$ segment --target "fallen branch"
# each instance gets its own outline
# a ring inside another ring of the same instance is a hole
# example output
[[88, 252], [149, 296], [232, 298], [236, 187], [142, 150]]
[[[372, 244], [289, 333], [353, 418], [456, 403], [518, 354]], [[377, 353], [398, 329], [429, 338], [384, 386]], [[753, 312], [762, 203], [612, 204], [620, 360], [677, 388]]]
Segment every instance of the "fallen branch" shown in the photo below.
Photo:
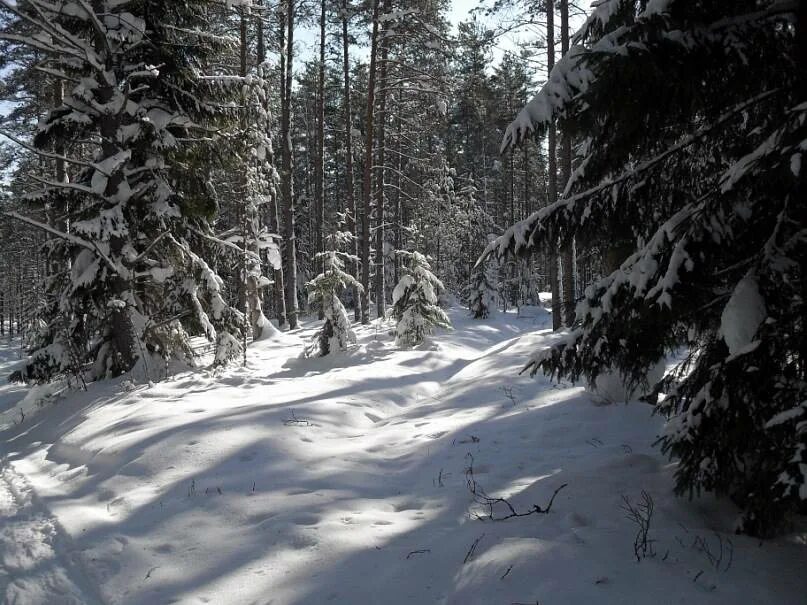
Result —
[[283, 424], [286, 426], [312, 426], [312, 424], [309, 420], [301, 418], [297, 418], [293, 410], [291, 410], [292, 418], [284, 420]]
[[406, 559], [409, 559], [413, 556], [418, 554], [422, 554], [431, 553], [431, 549], [422, 549], [420, 550], [416, 550], [412, 551], [407, 554]]
[[[469, 464], [466, 470], [466, 483], [475, 503], [486, 508], [488, 513], [484, 516], [476, 515], [477, 519], [481, 520], [502, 521], [516, 517], [523, 517], [535, 514], [548, 514], [558, 493], [569, 484], [562, 484], [554, 491], [549, 501], [545, 507], [535, 504], [529, 510], [522, 512], [518, 512], [512, 504], [506, 498], [492, 497], [488, 496], [483, 488], [476, 480], [474, 476], [473, 463], [473, 457], [469, 452], [466, 456], [469, 460]], [[503, 505], [509, 512], [505, 516], [494, 516], [494, 510], [497, 505]]]
[[473, 557], [475, 553], [477, 547], [480, 541], [484, 538], [485, 534], [484, 533], [477, 538], [476, 538], [470, 547], [463, 561], [463, 565], [464, 564], [468, 563]]

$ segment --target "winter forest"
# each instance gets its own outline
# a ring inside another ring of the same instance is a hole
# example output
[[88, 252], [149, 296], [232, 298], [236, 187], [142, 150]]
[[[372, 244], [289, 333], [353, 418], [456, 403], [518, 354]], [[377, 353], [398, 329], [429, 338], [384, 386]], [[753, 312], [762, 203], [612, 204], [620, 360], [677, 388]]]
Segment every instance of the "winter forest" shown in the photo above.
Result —
[[359, 604], [530, 605], [682, 603], [795, 605], [807, 602], [807, 198], [807, 0], [0, 0], [0, 601], [13, 605], [203, 603], [246, 605]]

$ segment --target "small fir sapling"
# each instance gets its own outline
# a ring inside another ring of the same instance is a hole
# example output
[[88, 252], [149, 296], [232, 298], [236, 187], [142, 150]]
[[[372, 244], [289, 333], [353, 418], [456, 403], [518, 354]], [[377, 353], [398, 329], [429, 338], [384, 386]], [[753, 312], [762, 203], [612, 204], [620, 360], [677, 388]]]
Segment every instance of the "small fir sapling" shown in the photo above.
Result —
[[304, 352], [305, 357], [322, 357], [331, 353], [345, 350], [356, 341], [347, 312], [338, 295], [348, 286], [362, 292], [362, 286], [353, 276], [346, 272], [343, 257], [354, 258], [342, 252], [330, 250], [317, 255], [317, 259], [321, 259], [323, 263], [323, 272], [307, 283], [306, 287], [309, 291], [309, 304], [322, 309], [324, 316], [324, 323]]
[[490, 314], [496, 310], [497, 297], [495, 288], [491, 283], [486, 271], [484, 267], [479, 267], [472, 273], [468, 299], [469, 310], [473, 319], [482, 319], [487, 318]]
[[417, 252], [398, 252], [407, 262], [403, 274], [393, 292], [393, 303], [392, 314], [397, 321], [396, 332], [396, 342], [402, 346], [415, 346], [421, 343], [435, 326], [447, 328], [451, 327], [450, 320], [444, 311], [438, 306], [438, 294], [445, 289], [442, 282], [431, 272], [431, 268], [425, 256]]

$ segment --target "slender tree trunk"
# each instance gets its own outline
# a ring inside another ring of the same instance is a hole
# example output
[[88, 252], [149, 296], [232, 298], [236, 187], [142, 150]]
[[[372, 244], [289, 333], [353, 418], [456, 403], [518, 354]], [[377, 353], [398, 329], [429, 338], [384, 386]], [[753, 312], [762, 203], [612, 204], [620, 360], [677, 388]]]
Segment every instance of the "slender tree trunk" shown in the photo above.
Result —
[[364, 291], [361, 297], [361, 321], [365, 324], [369, 324], [369, 298], [370, 232], [372, 185], [372, 172], [373, 154], [376, 72], [378, 48], [379, 12], [379, 0], [373, 0], [373, 16], [367, 104], [366, 121], [366, 140], [363, 191], [363, 211], [361, 259], [362, 264], [361, 281]]
[[[48, 223], [55, 228], [63, 232], [67, 232], [69, 227], [66, 220], [61, 222], [56, 220], [56, 214], [60, 214], [65, 217], [68, 213], [69, 207], [61, 208], [50, 208], [48, 212]], [[53, 107], [60, 107], [64, 99], [64, 84], [62, 80], [57, 78], [53, 84]], [[61, 183], [65, 183], [68, 181], [65, 161], [60, 158], [55, 160], [55, 172], [56, 182]], [[61, 261], [54, 257], [48, 265], [49, 278], [55, 275], [60, 271], [69, 267], [61, 267]], [[58, 156], [65, 156], [65, 151], [63, 143], [59, 141], [54, 150]]]
[[527, 218], [532, 212], [530, 201], [530, 182], [531, 178], [529, 162], [529, 148], [528, 143], [526, 140], [523, 145], [524, 180], [524, 202], [522, 214], [522, 220]]
[[[394, 246], [396, 251], [402, 249], [402, 201], [401, 190], [402, 182], [401, 175], [404, 167], [403, 163], [402, 148], [402, 118], [398, 116], [396, 132], [396, 169], [395, 180], [396, 184], [395, 191], [394, 222]], [[393, 258], [393, 286], [399, 282], [400, 262], [397, 252]], [[400, 93], [398, 97], [400, 100]]]
[[[348, 12], [347, 0], [342, 0], [343, 75], [344, 79], [344, 104], [345, 138], [346, 172], [346, 191], [347, 201], [346, 206], [349, 218], [347, 227], [354, 236], [351, 251], [357, 258], [359, 253], [358, 246], [359, 239], [356, 198], [354, 188], [354, 178], [352, 132], [353, 126], [351, 98], [349, 49]], [[358, 289], [353, 287], [354, 317], [356, 321], [361, 318], [360, 297]], [[359, 280], [359, 267], [357, 263], [351, 263], [352, 273]]]
[[286, 5], [285, 68], [285, 79], [281, 111], [282, 187], [284, 251], [284, 267], [286, 312], [290, 329], [296, 329], [298, 324], [296, 237], [295, 232], [295, 211], [293, 173], [293, 157], [291, 123], [292, 78], [293, 74], [293, 55], [295, 9], [294, 0], [287, 0]]
[[[317, 155], [315, 169], [315, 210], [316, 214], [315, 221], [315, 245], [317, 254], [324, 252], [324, 243], [323, 234], [325, 227], [324, 173], [325, 135], [325, 55], [326, 33], [326, 0], [321, 0], [320, 25], [320, 34], [317, 113]], [[324, 270], [324, 264], [321, 259], [316, 265], [320, 270]], [[324, 309], [320, 308], [318, 314], [321, 320], [324, 316]]]
[[[242, 267], [243, 271], [244, 311], [255, 340], [262, 336], [266, 318], [264, 314], [261, 287], [261, 270], [259, 238], [260, 230], [260, 208], [248, 181], [247, 167], [244, 165], [244, 197], [242, 209], [242, 233], [244, 250]], [[240, 76], [246, 78], [248, 71], [248, 15], [243, 7], [240, 11]], [[243, 91], [244, 119], [241, 126], [245, 137], [250, 126], [247, 119], [247, 104], [246, 88], [244, 84]], [[243, 361], [246, 366], [247, 331], [243, 331]], [[248, 160], [256, 163], [261, 161], [256, 158]]]
[[[374, 286], [376, 301], [377, 317], [383, 317], [385, 313], [385, 290], [384, 286], [385, 268], [384, 242], [385, 236], [385, 170], [386, 122], [388, 50], [389, 44], [386, 38], [386, 27], [380, 41], [381, 59], [379, 67], [379, 117], [377, 121], [378, 143], [378, 156], [377, 180], [375, 189], [376, 197], [375, 211], [376, 215], [375, 250], [376, 265]], [[389, 0], [384, 1], [384, 13], [389, 12]]]
[[[286, 322], [286, 316], [284, 291], [284, 279], [282, 262], [279, 267], [273, 269], [273, 288], [272, 293], [274, 313], [280, 327], [284, 326]], [[271, 197], [271, 201], [267, 206], [267, 212], [268, 226], [271, 233], [280, 235], [281, 230], [280, 226], [277, 191]], [[266, 51], [264, 21], [263, 14], [258, 18], [257, 47], [257, 60], [259, 65], [263, 65], [266, 60]], [[285, 58], [282, 51], [280, 57], [281, 100], [284, 96], [285, 76]], [[280, 16], [279, 21], [279, 45], [282, 50], [285, 38], [285, 17]], [[265, 78], [269, 74], [264, 74]]]
[[[574, 284], [575, 270], [574, 245], [571, 241], [562, 251], [563, 278], [562, 279], [564, 324], [568, 327], [572, 326], [575, 320], [575, 289]], [[561, 184], [565, 188], [571, 175], [572, 154], [570, 134], [564, 130], [562, 134], [561, 149]], [[569, 15], [568, 0], [560, 0], [561, 24], [561, 48], [563, 57], [569, 52]]]
[[[508, 224], [513, 225], [515, 222], [515, 153], [509, 153], [509, 173], [508, 194], [509, 216]], [[518, 299], [518, 276], [520, 265], [516, 260], [508, 264], [508, 289], [511, 306], [517, 306], [519, 302]]]
[[[549, 242], [549, 276], [552, 300], [553, 331], [562, 328], [562, 317], [560, 287], [558, 280], [558, 261], [555, 242]], [[554, 118], [549, 126], [548, 141], [548, 189], [548, 204], [553, 204], [557, 199], [557, 133]], [[555, 61], [554, 16], [554, 0], [547, 0], [546, 4], [547, 18], [547, 71], [549, 76], [554, 66]]]

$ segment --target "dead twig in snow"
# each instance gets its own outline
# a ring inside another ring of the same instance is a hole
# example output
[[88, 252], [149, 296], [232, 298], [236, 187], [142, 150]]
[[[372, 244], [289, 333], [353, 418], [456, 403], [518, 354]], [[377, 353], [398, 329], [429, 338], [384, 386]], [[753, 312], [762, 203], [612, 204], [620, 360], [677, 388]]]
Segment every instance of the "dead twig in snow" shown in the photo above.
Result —
[[484, 538], [485, 534], [484, 533], [475, 539], [468, 551], [463, 561], [463, 565], [464, 564], [468, 563], [473, 557], [475, 553], [477, 547], [480, 541]]
[[[714, 534], [717, 539], [717, 546], [714, 553], [708, 540], [701, 536], [696, 536], [692, 544], [692, 548], [704, 554], [709, 562], [716, 571], [728, 572], [733, 562], [733, 556], [734, 550], [733, 543], [729, 537], [724, 541], [723, 537], [715, 531]], [[726, 564], [723, 563], [726, 556], [729, 558]]]
[[144, 580], [146, 580], [150, 578], [152, 573], [161, 566], [155, 566], [151, 568], [150, 568], [144, 578]]
[[291, 410], [292, 418], [284, 420], [283, 424], [286, 426], [312, 426], [312, 424], [309, 420], [302, 418], [297, 418], [295, 414], [294, 410]]
[[513, 393], [513, 388], [510, 386], [502, 386], [501, 388], [506, 397], [511, 401], [513, 406], [517, 406], [517, 400]]
[[[492, 497], [488, 496], [483, 487], [475, 480], [473, 465], [474, 458], [469, 452], [466, 456], [469, 460], [469, 464], [466, 470], [466, 484], [473, 497], [475, 503], [487, 509], [487, 514], [484, 516], [476, 515], [477, 519], [481, 520], [502, 521], [516, 517], [523, 517], [535, 514], [548, 514], [558, 493], [569, 484], [563, 484], [556, 489], [552, 495], [547, 505], [544, 508], [537, 504], [533, 504], [532, 508], [523, 512], [518, 512], [510, 502], [506, 498]], [[510, 511], [503, 516], [495, 516], [494, 512], [498, 504]]]
[[634, 504], [627, 495], [622, 495], [623, 504], [621, 508], [626, 513], [626, 517], [637, 525], [637, 533], [634, 540], [634, 554], [638, 563], [643, 558], [655, 556], [654, 545], [655, 540], [649, 539], [648, 535], [654, 508], [654, 503], [651, 496], [643, 489], [641, 492], [641, 502]]
[[434, 479], [432, 484], [438, 487], [444, 487], [444, 484], [443, 479], [451, 475], [451, 473], [444, 473], [444, 469], [442, 468], [441, 468], [437, 477], [435, 481]]

